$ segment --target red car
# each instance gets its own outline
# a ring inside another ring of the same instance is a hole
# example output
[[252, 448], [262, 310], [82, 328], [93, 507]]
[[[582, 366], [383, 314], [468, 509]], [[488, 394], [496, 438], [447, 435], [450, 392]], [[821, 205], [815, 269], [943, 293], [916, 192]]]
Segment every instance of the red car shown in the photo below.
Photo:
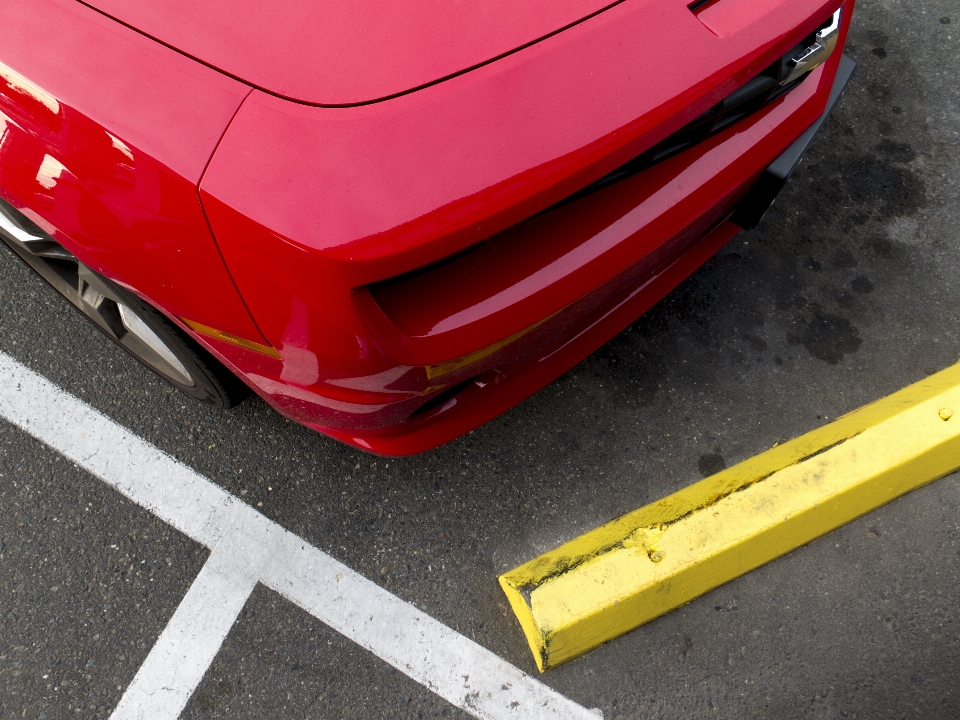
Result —
[[114, 341], [186, 393], [216, 406], [230, 406], [252, 390], [290, 418], [357, 447], [391, 456], [419, 452], [453, 439], [511, 407], [569, 369], [651, 307], [738, 232], [757, 223], [835, 103], [854, 66], [841, 52], [854, 0], [608, 0], [408, 0], [384, 3], [367, 0], [0, 0], [0, 237]]

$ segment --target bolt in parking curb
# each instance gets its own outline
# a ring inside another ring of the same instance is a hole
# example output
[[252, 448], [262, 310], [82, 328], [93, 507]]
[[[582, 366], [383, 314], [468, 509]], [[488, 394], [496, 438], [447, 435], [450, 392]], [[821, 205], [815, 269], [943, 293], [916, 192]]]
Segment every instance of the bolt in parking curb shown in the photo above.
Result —
[[818, 429], [743, 462], [658, 501], [616, 519], [510, 571], [499, 578], [541, 671], [557, 666], [662, 615], [743, 574], [785, 554], [909, 492], [960, 468], [960, 418], [953, 415], [960, 406], [960, 363]]

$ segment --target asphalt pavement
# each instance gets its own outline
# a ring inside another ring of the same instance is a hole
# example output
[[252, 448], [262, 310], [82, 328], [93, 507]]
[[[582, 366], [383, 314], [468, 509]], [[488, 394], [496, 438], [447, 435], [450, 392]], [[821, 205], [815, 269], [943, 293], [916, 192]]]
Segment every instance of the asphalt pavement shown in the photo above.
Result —
[[[6, 251], [0, 252], [0, 351], [7, 353], [349, 567], [532, 675], [537, 668], [495, 578], [501, 573], [591, 528], [955, 363], [960, 354], [960, 12], [955, 1], [861, 0], [847, 50], [860, 66], [827, 126], [758, 230], [742, 234], [645, 316], [562, 378], [508, 413], [443, 448], [410, 459], [388, 460], [357, 452], [286, 420], [255, 398], [230, 411], [212, 411], [179, 394], [119, 351]], [[958, 718], [960, 709], [960, 479], [956, 474], [919, 490], [539, 678], [566, 696], [611, 718]], [[108, 717], [204, 563], [208, 551], [14, 426], [0, 420], [0, 718]], [[255, 590], [184, 712], [184, 718], [453, 718], [467, 715], [262, 585]]]

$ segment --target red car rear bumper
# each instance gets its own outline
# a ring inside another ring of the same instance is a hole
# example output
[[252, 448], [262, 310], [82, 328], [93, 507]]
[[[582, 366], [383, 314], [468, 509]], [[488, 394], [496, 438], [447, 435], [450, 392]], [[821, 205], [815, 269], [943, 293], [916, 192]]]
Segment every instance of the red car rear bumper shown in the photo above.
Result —
[[[118, 189], [85, 183], [96, 200], [139, 220], [158, 240], [129, 250], [120, 237], [105, 242], [66, 197], [46, 206], [34, 201], [24, 173], [15, 176], [0, 154], [0, 184], [7, 199], [45, 221], [77, 257], [140, 293], [178, 322], [192, 320], [277, 350], [277, 358], [203, 335], [194, 335], [248, 382], [267, 402], [290, 417], [355, 446], [389, 455], [417, 453], [459, 436], [522, 400], [580, 361], [669, 292], [739, 230], [727, 220], [735, 203], [771, 163], [824, 112], [841, 52], [789, 93], [709, 139], [646, 170], [572, 202], [563, 200], [676, 131], [781, 57], [836, 9], [836, 1], [785, 0], [764, 16], [736, 11], [747, 0], [725, 0], [731, 10], [705, 21], [677, 3], [627, 2], [534, 46], [450, 80], [389, 101], [350, 108], [323, 108], [297, 104], [254, 90], [241, 103], [244, 87], [198, 65], [192, 72], [224, 99], [217, 112], [239, 107], [221, 140], [197, 125], [196, 156], [211, 158], [201, 175], [187, 167], [163, 174], [175, 153], [126, 133], [123, 146], [145, 167], [154, 161], [168, 189], [198, 187], [204, 212], [181, 222], [196, 236], [182, 250], [211, 249], [220, 256], [191, 259], [189, 269], [153, 259], [171, 247], [154, 215], [147, 219], [132, 197], [117, 204]], [[107, 34], [100, 19], [83, 16], [91, 34], [106, 33], [112, 43], [143, 44], [141, 68], [155, 67], [161, 84], [176, 77], [166, 64], [189, 61], [119, 26]], [[107, 104], [72, 102], [79, 122], [98, 128], [116, 127], [119, 114]], [[67, 168], [78, 153], [63, 139], [46, 143]], [[166, 286], [192, 272], [190, 291], [170, 292]], [[40, 78], [25, 59], [16, 70], [26, 78]], [[60, 0], [38, 0], [52, 12], [66, 12]], [[207, 272], [216, 290], [199, 292]], [[73, 162], [73, 172], [83, 185], [83, 166]], [[841, 44], [853, 8], [847, 2]]]
[[[447, 365], [451, 380], [467, 378], [440, 394], [403, 423], [375, 433], [349, 433], [337, 428], [316, 428], [349, 443], [388, 455], [410, 454], [437, 446], [489, 420], [542, 388], [616, 335], [678, 285], [742, 229], [730, 220], [730, 214], [769, 162], [751, 172], [744, 145], [754, 150], [772, 138], [771, 125], [783, 126], [772, 116], [750, 132], [746, 126], [737, 129], [748, 134], [704, 147], [702, 156], [659, 167], [647, 177], [633, 179], [588, 198], [591, 202], [577, 201], [515, 228], [496, 248], [479, 248], [487, 255], [459, 262], [465, 267], [459, 272], [444, 268], [413, 280], [428, 297], [408, 297], [398, 291], [398, 307], [412, 315], [417, 301], [436, 309], [440, 293], [455, 299], [454, 287], [467, 288], [490, 267], [516, 268], [517, 246], [509, 241], [525, 239], [524, 251], [532, 248], [543, 260], [531, 276], [555, 265], [566, 282], [579, 273], [588, 292], [503, 342]], [[397, 347], [410, 337], [398, 333], [395, 324], [384, 321], [382, 305], [363, 292], [361, 311], [366, 312], [383, 346]], [[710, 185], [721, 198], [680, 215], [675, 205], [707, 192]], [[606, 281], [606, 271], [620, 267], [623, 260], [616, 257], [617, 251], [630, 258], [627, 267]], [[657, 194], [663, 193], [665, 207], [655, 207]], [[430, 275], [451, 275], [446, 283]], [[670, 222], [689, 223], [677, 231]], [[552, 286], [537, 281], [539, 292]], [[640, 200], [624, 215], [623, 207]], [[721, 166], [725, 173], [710, 172]]]

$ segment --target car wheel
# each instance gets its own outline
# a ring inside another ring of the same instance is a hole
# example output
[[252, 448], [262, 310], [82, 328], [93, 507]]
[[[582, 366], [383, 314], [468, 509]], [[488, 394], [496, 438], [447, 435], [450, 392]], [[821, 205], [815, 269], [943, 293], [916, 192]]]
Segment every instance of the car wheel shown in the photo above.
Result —
[[35, 224], [4, 201], [0, 199], [0, 236], [15, 253], [107, 336], [143, 364], [186, 394], [212, 406], [226, 408], [237, 404], [251, 394], [249, 388], [205, 349], [161, 313], [129, 291], [90, 269]]

